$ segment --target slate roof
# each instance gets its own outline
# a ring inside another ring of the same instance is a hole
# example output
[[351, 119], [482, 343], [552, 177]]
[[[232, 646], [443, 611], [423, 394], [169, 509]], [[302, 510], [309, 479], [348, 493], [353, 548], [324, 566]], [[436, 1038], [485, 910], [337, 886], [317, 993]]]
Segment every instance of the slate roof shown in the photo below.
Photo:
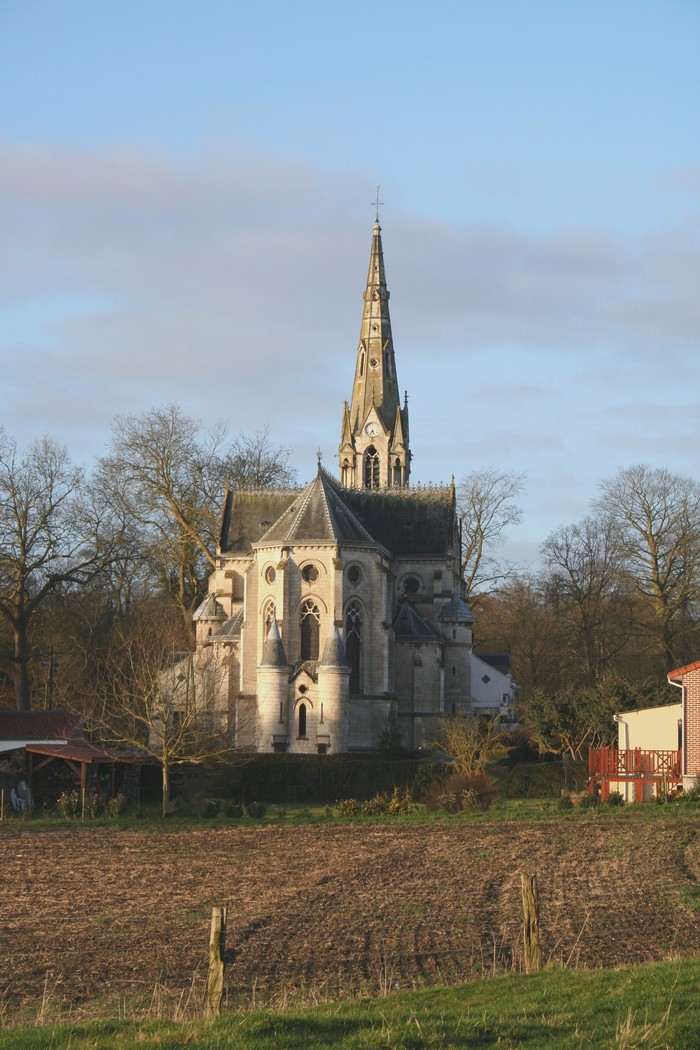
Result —
[[508, 653], [474, 653], [478, 658], [500, 672], [506, 675], [510, 674], [510, 657]]
[[213, 637], [221, 639], [239, 637], [243, 621], [243, 611], [240, 610], [230, 617], [214, 632]]
[[263, 534], [301, 494], [301, 489], [285, 490], [242, 490], [228, 493], [225, 502], [220, 545], [222, 552], [247, 554]]
[[204, 600], [197, 609], [193, 615], [193, 621], [206, 620], [224, 621], [227, 619], [225, 611], [214, 595], [210, 594]]
[[278, 544], [307, 541], [360, 542], [372, 542], [372, 537], [347, 506], [342, 497], [342, 490], [328, 473], [319, 467], [317, 475], [271, 527], [262, 536], [260, 542]]
[[66, 740], [80, 723], [81, 719], [78, 715], [64, 710], [34, 711], [22, 712], [16, 711], [0, 712], [0, 740]]
[[442, 555], [449, 549], [454, 537], [455, 512], [450, 488], [410, 489], [363, 490], [342, 490], [344, 501], [376, 540], [395, 555]]
[[395, 639], [400, 640], [429, 641], [437, 641], [442, 642], [443, 640], [430, 624], [416, 610], [410, 602], [405, 601], [400, 603], [394, 623]]
[[474, 624], [474, 616], [467, 602], [462, 598], [455, 594], [453, 594], [450, 599], [443, 603], [439, 615], [439, 619], [446, 621], [453, 621], [464, 622], [470, 624]]
[[377, 543], [394, 555], [444, 555], [454, 541], [455, 515], [453, 490], [446, 487], [419, 489], [356, 490], [344, 488], [320, 466], [317, 475], [303, 490], [236, 492], [227, 498], [221, 544], [222, 551], [248, 553], [255, 543], [281, 544], [306, 541], [361, 543]]

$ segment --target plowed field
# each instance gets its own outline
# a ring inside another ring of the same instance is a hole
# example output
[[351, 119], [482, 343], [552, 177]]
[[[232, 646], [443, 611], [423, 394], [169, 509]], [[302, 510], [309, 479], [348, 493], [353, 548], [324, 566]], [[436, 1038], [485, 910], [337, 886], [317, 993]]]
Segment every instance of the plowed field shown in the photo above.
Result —
[[0, 969], [6, 1013], [37, 1009], [43, 998], [63, 1007], [145, 1000], [158, 983], [176, 996], [204, 978], [207, 965], [211, 905], [227, 905], [227, 993], [229, 1001], [254, 994], [257, 1001], [283, 997], [292, 990], [346, 994], [449, 981], [520, 966], [520, 871], [533, 871], [539, 878], [544, 958], [581, 966], [604, 966], [700, 953], [700, 857], [696, 818], [629, 822], [590, 816], [582, 819], [453, 824], [258, 826], [152, 831], [93, 829], [36, 831], [13, 825], [0, 828], [0, 856], [3, 890], [0, 900]]

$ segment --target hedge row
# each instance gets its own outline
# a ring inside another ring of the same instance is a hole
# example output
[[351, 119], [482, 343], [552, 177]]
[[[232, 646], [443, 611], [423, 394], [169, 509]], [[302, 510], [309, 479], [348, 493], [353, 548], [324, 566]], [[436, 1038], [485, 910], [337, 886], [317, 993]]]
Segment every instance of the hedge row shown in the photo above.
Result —
[[341, 799], [353, 798], [363, 801], [382, 793], [390, 793], [396, 788], [408, 788], [416, 799], [434, 779], [447, 771], [444, 763], [407, 759], [391, 760], [375, 756], [318, 756], [261, 754], [248, 756], [237, 756], [229, 763], [221, 764], [207, 772], [206, 792], [212, 796], [240, 801], [278, 802], [285, 804], [332, 804]]

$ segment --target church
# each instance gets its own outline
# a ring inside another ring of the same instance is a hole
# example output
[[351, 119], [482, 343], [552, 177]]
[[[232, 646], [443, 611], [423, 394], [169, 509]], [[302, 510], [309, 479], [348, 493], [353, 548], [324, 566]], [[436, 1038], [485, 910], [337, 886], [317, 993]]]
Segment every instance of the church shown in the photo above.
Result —
[[387, 729], [399, 732], [403, 746], [416, 749], [442, 716], [471, 711], [470, 675], [473, 616], [461, 593], [460, 550], [454, 487], [411, 487], [408, 399], [400, 400], [379, 221], [374, 225], [360, 334], [350, 400], [344, 403], [338, 452], [340, 477], [334, 477], [319, 464], [315, 478], [298, 490], [233, 491], [226, 494], [219, 547], [207, 597], [195, 613], [197, 667], [215, 669], [216, 706], [235, 746], [253, 751], [326, 754], [376, 749]]

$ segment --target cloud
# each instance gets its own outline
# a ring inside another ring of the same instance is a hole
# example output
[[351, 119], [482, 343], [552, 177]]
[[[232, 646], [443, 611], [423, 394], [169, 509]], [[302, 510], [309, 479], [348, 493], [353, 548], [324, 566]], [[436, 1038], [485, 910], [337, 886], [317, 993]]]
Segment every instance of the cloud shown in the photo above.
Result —
[[[29, 437], [50, 429], [84, 456], [102, 453], [112, 417], [173, 400], [204, 421], [227, 419], [234, 431], [269, 426], [274, 439], [293, 448], [302, 477], [311, 472], [319, 444], [331, 470], [343, 400], [349, 399], [373, 217], [369, 205], [376, 179], [368, 170], [336, 171], [237, 141], [188, 161], [133, 148], [86, 151], [11, 144], [0, 145], [0, 304], [8, 321], [0, 338], [3, 385], [2, 414], [9, 431]], [[539, 235], [498, 224], [453, 222], [386, 211], [384, 243], [400, 384], [409, 389], [416, 474], [420, 480], [446, 479], [489, 461], [530, 474], [536, 496], [531, 513], [552, 514], [551, 529], [574, 507], [586, 504], [579, 491], [640, 449], [673, 456], [670, 467], [684, 472], [692, 458], [671, 406], [680, 393], [698, 388], [700, 222], [691, 215], [683, 226], [633, 236], [601, 227], [567, 228]]]

